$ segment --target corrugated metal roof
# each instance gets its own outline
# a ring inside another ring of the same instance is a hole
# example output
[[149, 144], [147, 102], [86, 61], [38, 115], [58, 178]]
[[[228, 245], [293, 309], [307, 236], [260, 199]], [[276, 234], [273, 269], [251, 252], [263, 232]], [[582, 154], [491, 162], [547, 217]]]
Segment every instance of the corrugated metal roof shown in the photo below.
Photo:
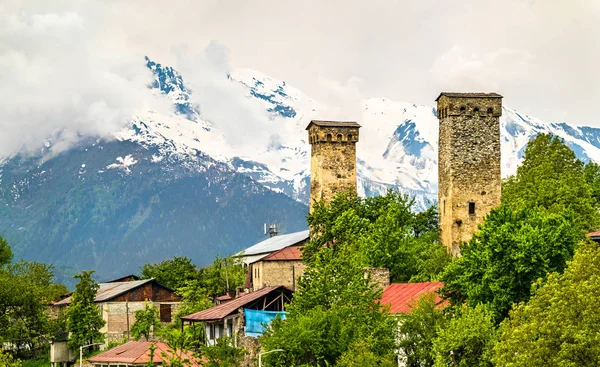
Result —
[[293, 245], [284, 248], [278, 251], [274, 252], [259, 260], [260, 261], [302, 261], [302, 254], [301, 249], [302, 245]]
[[[155, 281], [152, 277], [151, 279], [147, 279], [134, 281], [122, 282], [100, 283], [99, 288], [96, 294], [95, 302], [101, 302], [109, 300], [121, 294], [136, 288], [147, 283]], [[71, 303], [71, 296], [54, 304], [58, 306], [63, 305], [67, 305]]]
[[279, 250], [288, 246], [294, 245], [309, 238], [309, 230], [302, 231], [288, 234], [274, 236], [258, 243], [234, 255], [235, 257], [239, 257], [262, 254], [267, 254]]
[[312, 120], [306, 128], [307, 131], [310, 127], [310, 126], [314, 124], [314, 125], [328, 127], [355, 127], [359, 128], [361, 127], [357, 122], [351, 121], [330, 121], [316, 120]]
[[217, 305], [205, 310], [189, 315], [181, 317], [181, 320], [190, 321], [204, 321], [219, 320], [235, 312], [240, 308], [244, 307], [250, 303], [270, 293], [284, 288], [284, 286], [272, 286], [268, 287], [265, 287], [261, 289], [241, 296], [228, 302]]
[[421, 283], [391, 283], [384, 291], [381, 300], [381, 304], [390, 305], [390, 313], [408, 313], [416, 303], [420, 297], [425, 295], [435, 293], [435, 302], [438, 307], [443, 307], [445, 303], [436, 292], [439, 288], [443, 287], [443, 283], [439, 282], [425, 282]]
[[434, 100], [437, 101], [443, 96], [449, 97], [464, 98], [502, 98], [504, 97], [499, 94], [495, 93], [465, 93], [447, 92], [443, 92]]
[[[126, 343], [115, 347], [109, 350], [92, 357], [88, 359], [89, 362], [96, 363], [102, 362], [105, 363], [124, 363], [138, 365], [143, 365], [147, 363], [150, 358], [150, 352], [149, 348], [152, 343], [156, 347], [153, 358], [154, 363], [163, 364], [163, 354], [169, 356], [173, 354], [173, 350], [164, 343], [155, 341], [130, 341]], [[189, 366], [196, 367], [201, 367], [201, 364], [195, 362], [199, 359], [193, 357], [191, 352], [182, 352], [182, 359], [189, 359]]]

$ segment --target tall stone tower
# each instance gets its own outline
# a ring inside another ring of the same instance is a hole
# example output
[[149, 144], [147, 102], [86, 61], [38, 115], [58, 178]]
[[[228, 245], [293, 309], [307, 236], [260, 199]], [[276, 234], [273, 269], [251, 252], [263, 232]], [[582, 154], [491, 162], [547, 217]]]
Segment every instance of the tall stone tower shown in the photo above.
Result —
[[491, 209], [499, 205], [501, 198], [501, 177], [500, 118], [502, 111], [502, 96], [495, 93], [441, 93], [436, 100], [439, 123], [438, 191], [439, 223], [441, 241], [453, 255], [459, 255], [459, 243], [468, 241]]
[[358, 142], [360, 125], [356, 122], [322, 121], [313, 120], [306, 128], [311, 146], [311, 173], [310, 196], [310, 210], [312, 214], [314, 202], [322, 200], [330, 201], [337, 193], [350, 190], [356, 191], [357, 186], [356, 165], [356, 142]]

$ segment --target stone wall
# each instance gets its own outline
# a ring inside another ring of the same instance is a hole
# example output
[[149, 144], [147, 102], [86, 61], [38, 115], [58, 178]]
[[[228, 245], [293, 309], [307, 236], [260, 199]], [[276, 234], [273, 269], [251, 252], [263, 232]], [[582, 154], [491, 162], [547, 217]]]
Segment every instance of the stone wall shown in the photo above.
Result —
[[500, 204], [501, 192], [501, 179], [500, 124], [499, 119], [502, 112], [502, 97], [496, 94], [452, 95], [442, 95], [438, 98], [439, 138], [439, 152], [438, 167], [439, 181], [438, 196], [440, 239], [452, 254], [459, 255], [459, 244], [469, 240], [490, 210]]
[[385, 268], [364, 268], [364, 275], [365, 279], [370, 278], [372, 284], [377, 284], [379, 288], [383, 290], [390, 285], [390, 278], [389, 269]]
[[356, 143], [359, 137], [359, 125], [355, 123], [337, 122], [326, 122], [324, 126], [314, 121], [308, 126], [309, 141], [312, 147], [311, 152], [311, 176], [310, 199], [310, 209], [312, 213], [314, 201], [330, 201], [337, 193], [351, 190], [356, 191]]
[[295, 290], [298, 284], [299, 277], [304, 273], [306, 266], [301, 260], [297, 260], [293, 261], [260, 261], [254, 264], [252, 268], [253, 284], [254, 291], [267, 286], [277, 286], [282, 285], [292, 290]]
[[106, 323], [104, 327], [100, 331], [106, 334], [107, 338], [107, 342], [114, 341], [120, 341], [128, 337], [128, 330], [130, 330], [135, 321], [135, 311], [144, 310], [146, 303], [153, 305], [160, 312], [160, 304], [166, 304], [171, 305], [171, 314], [174, 315], [178, 310], [180, 306], [178, 302], [106, 302], [100, 304], [102, 311], [102, 316]]

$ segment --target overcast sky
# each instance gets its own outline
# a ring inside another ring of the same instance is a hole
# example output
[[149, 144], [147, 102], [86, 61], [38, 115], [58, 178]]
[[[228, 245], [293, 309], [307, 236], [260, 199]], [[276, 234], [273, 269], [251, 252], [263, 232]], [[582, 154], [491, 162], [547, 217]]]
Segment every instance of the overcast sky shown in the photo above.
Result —
[[218, 44], [228, 68], [251, 68], [295, 86], [316, 99], [328, 104], [343, 103], [338, 96], [382, 97], [431, 105], [440, 91], [494, 91], [505, 96], [504, 104], [547, 121], [600, 126], [600, 119], [593, 113], [600, 101], [600, 1], [596, 0], [417, 0], [413, 1], [297, 0], [196, 0], [192, 1], [118, 0], [1, 0], [0, 6], [0, 154], [23, 148], [36, 149], [36, 141], [69, 125], [73, 134], [102, 134], [123, 123], [132, 110], [158, 103], [142, 88], [151, 75], [142, 67], [144, 54], [157, 61], [189, 70], [211, 44]]

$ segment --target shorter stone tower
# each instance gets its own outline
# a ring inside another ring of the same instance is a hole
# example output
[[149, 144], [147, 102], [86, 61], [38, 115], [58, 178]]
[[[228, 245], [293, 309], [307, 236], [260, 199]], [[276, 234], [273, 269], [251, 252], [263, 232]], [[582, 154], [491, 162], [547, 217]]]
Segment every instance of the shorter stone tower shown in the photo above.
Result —
[[358, 142], [360, 125], [356, 122], [322, 121], [313, 120], [306, 128], [311, 146], [311, 173], [310, 196], [310, 210], [312, 214], [314, 202], [322, 200], [330, 201], [337, 193], [350, 190], [356, 191], [357, 186], [356, 165], [356, 142]]
[[441, 93], [437, 100], [437, 112], [439, 121], [438, 200], [440, 239], [452, 255], [459, 255], [459, 244], [470, 240], [473, 234], [491, 209], [499, 205], [501, 198], [501, 177], [500, 118], [502, 111], [502, 96], [495, 93]]

